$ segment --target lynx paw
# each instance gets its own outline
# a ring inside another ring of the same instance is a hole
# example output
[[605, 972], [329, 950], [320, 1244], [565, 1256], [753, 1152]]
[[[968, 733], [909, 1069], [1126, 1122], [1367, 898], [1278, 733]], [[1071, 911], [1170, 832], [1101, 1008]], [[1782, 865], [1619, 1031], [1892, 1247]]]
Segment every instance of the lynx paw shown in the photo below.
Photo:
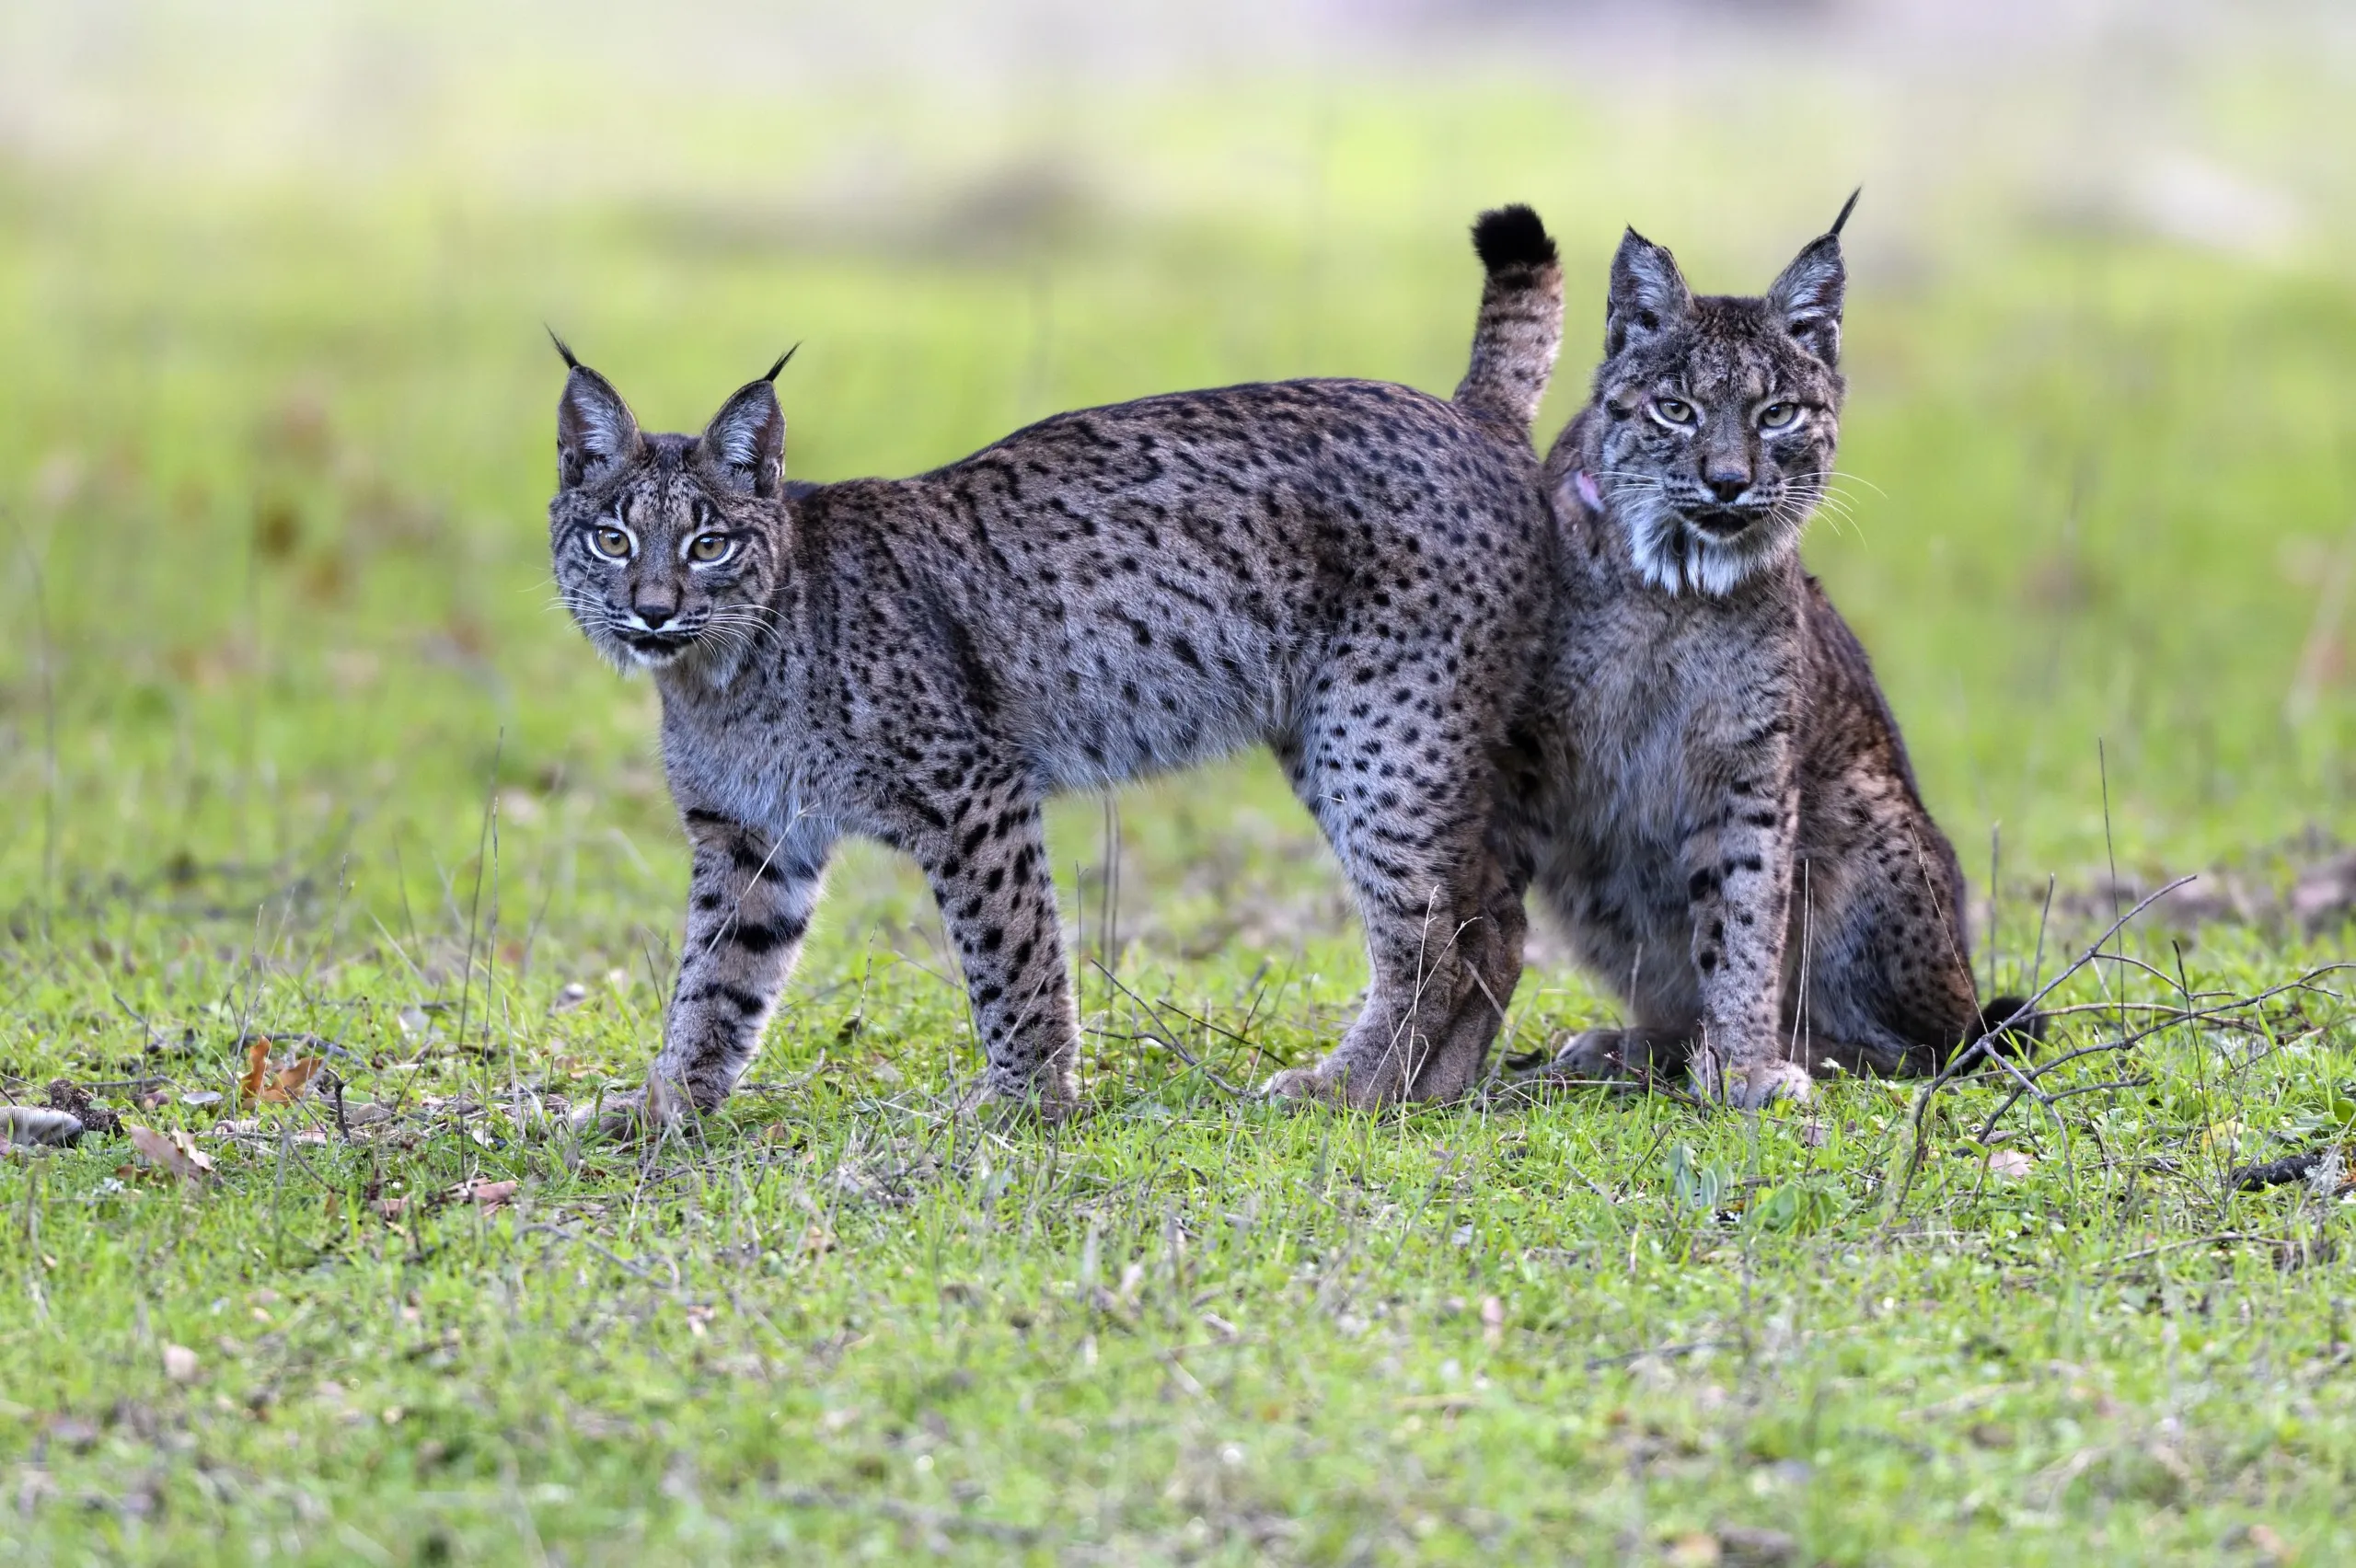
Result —
[[1745, 1111], [1760, 1111], [1780, 1099], [1802, 1105], [1811, 1098], [1812, 1081], [1805, 1070], [1790, 1062], [1777, 1058], [1731, 1066], [1722, 1077], [1715, 1056], [1706, 1054], [1697, 1058], [1694, 1066], [1695, 1091], [1703, 1099]]
[[997, 1121], [1011, 1122], [1034, 1114], [1045, 1123], [1060, 1123], [1072, 1117], [1079, 1109], [1079, 1087], [1076, 1075], [1068, 1070], [1043, 1074], [1026, 1083], [1001, 1082], [993, 1073], [978, 1080], [959, 1101], [959, 1111], [977, 1113]]
[[573, 1112], [571, 1122], [576, 1134], [584, 1140], [627, 1144], [655, 1141], [690, 1119], [690, 1101], [657, 1083], [645, 1090], [605, 1096]]
[[1305, 1102], [1315, 1101], [1341, 1108], [1373, 1110], [1387, 1101], [1380, 1087], [1362, 1090], [1346, 1068], [1336, 1071], [1331, 1059], [1314, 1066], [1280, 1070], [1265, 1081], [1260, 1092], [1266, 1098]]
[[1314, 1067], [1293, 1067], [1279, 1071], [1269, 1078], [1261, 1088], [1262, 1097], [1299, 1101], [1331, 1101], [1335, 1088]]

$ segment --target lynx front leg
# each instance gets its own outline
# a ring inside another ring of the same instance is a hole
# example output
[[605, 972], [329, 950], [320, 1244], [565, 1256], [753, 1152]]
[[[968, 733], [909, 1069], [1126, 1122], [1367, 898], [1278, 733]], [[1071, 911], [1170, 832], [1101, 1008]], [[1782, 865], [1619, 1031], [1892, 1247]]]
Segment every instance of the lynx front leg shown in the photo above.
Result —
[[1702, 1039], [1692, 1066], [1703, 1097], [1757, 1110], [1779, 1096], [1804, 1101], [1810, 1091], [1807, 1073], [1784, 1058], [1780, 1034], [1782, 972], [1797, 819], [1797, 795], [1784, 783], [1784, 746], [1760, 747], [1733, 775], [1721, 813], [1688, 836], [1683, 856], [1693, 924], [1692, 951], [1703, 1000]]
[[583, 1113], [609, 1136], [627, 1136], [643, 1124], [657, 1131], [693, 1113], [710, 1113], [725, 1099], [756, 1050], [780, 992], [796, 960], [820, 891], [831, 836], [804, 822], [775, 840], [725, 818], [690, 810], [685, 817], [694, 850], [689, 906], [679, 971], [665, 1025], [665, 1035], [644, 1091]]
[[988, 1063], [976, 1098], [1020, 1104], [1035, 1099], [1045, 1115], [1060, 1118], [1077, 1105], [1079, 1043], [1076, 1010], [1065, 959], [1039, 805], [1019, 783], [979, 792], [958, 804], [946, 833], [933, 836], [918, 851], [966, 977], [974, 1019]]

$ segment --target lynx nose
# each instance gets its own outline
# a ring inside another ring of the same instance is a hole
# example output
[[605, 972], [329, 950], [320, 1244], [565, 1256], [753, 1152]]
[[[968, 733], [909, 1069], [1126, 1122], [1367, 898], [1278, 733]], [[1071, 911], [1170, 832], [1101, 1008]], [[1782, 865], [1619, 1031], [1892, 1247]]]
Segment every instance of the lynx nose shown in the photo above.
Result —
[[631, 606], [632, 615], [650, 631], [659, 630], [673, 618], [676, 612], [676, 606], [673, 605], [634, 601]]
[[1748, 472], [1737, 469], [1715, 469], [1704, 474], [1704, 484], [1719, 502], [1728, 504], [1735, 503], [1750, 485], [1750, 477]]

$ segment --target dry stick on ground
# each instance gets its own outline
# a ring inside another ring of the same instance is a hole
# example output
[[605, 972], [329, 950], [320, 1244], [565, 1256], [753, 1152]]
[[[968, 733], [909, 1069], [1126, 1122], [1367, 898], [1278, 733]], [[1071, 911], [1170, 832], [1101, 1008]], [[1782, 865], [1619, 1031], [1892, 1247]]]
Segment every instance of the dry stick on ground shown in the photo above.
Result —
[[[1966, 1068], [1985, 1057], [2002, 1058], [1993, 1044], [2003, 1032], [1998, 1030], [1982, 1034], [1952, 1056], [1946, 1066], [1917, 1094], [1913, 1113], [1913, 1145], [1896, 1201], [1902, 1206], [1927, 1151], [1926, 1114], [1937, 1091]], [[2095, 959], [2104, 944], [2152, 904], [2198, 879], [2189, 875], [2174, 880], [2140, 901], [2133, 908], [2119, 916], [2090, 947], [2026, 1001], [2019, 1012], [2031, 1012], [2039, 1001]]]
[[[2211, 1007], [2175, 1008], [2163, 1004], [2137, 1004], [2138, 1009], [2156, 1016], [2146, 1027], [2126, 1031], [2119, 1038], [2073, 1049], [2026, 1070], [1999, 1057], [1998, 1061], [2015, 1078], [2015, 1090], [1988, 1117], [1973, 1138], [1984, 1143], [1995, 1125], [2022, 1098], [2035, 1096], [2043, 1106], [2079, 1094], [2116, 1088], [2141, 1087], [2147, 1079], [2126, 1079], [2048, 1092], [2040, 1081], [2060, 1067], [2085, 1057], [2128, 1051], [2147, 1039], [2196, 1023], [2222, 1023], [2227, 1027], [2240, 1027], [2231, 1015], [2259, 1007], [2286, 992], [2317, 993], [2339, 1000], [2339, 994], [2315, 984], [2317, 976], [2356, 965], [2339, 962], [2319, 967], [2295, 979], [2244, 997], [2232, 997]], [[2102, 1004], [2087, 1010], [2107, 1013], [2112, 1010], [2108, 1004]], [[2106, 961], [2116, 959], [2116, 954], [2093, 955]]]
[[1171, 1003], [1155, 1003], [1139, 996], [1100, 961], [1090, 960], [1108, 982], [1136, 1006], [1144, 1009], [1161, 1032], [1130, 1037], [1161, 1044], [1193, 1069], [1230, 1097], [1244, 1098], [1247, 1092], [1226, 1080], [1176, 1042], [1176, 1031], [1169, 1029], [1161, 1015], [1163, 1009], [1208, 1033], [1218, 1033], [1247, 1048], [1252, 1042]]

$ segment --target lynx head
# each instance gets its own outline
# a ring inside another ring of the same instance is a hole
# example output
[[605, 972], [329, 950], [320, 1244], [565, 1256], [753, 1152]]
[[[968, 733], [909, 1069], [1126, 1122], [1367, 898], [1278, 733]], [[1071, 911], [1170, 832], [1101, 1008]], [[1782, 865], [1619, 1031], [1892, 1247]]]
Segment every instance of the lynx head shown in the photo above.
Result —
[[1647, 580], [1669, 591], [1724, 594], [1767, 564], [1789, 555], [1831, 476], [1844, 384], [1837, 370], [1845, 278], [1839, 235], [1856, 199], [1854, 194], [1831, 230], [1806, 247], [1762, 297], [1696, 296], [1691, 293], [1669, 252], [1629, 229], [1611, 265], [1604, 355], [1593, 386], [1597, 433], [1582, 468], [1570, 478], [1583, 502], [1620, 519], [1635, 563]]
[[786, 520], [782, 506], [784, 420], [772, 384], [791, 352], [728, 399], [701, 435], [642, 434], [629, 408], [604, 377], [580, 363], [558, 341], [570, 371], [558, 411], [559, 490], [549, 509], [555, 579], [563, 601], [592, 643], [619, 668], [663, 668], [694, 653], [730, 668], [766, 622]]

